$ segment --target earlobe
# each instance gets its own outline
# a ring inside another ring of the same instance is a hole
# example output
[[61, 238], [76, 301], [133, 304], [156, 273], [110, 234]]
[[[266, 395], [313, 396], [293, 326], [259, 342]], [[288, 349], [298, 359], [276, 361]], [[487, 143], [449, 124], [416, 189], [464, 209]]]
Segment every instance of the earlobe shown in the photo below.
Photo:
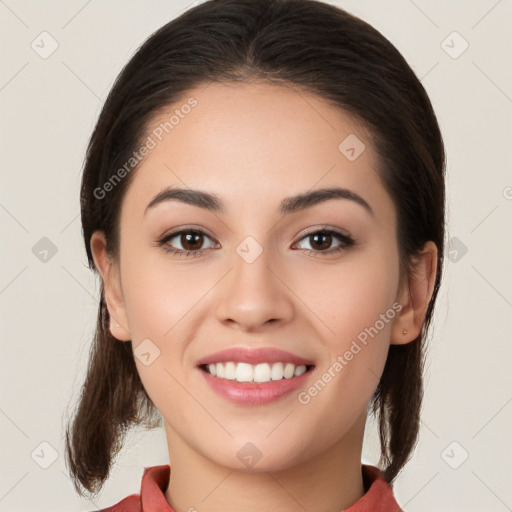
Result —
[[400, 291], [398, 301], [402, 307], [398, 316], [395, 318], [391, 334], [391, 344], [406, 344], [414, 340], [421, 334], [428, 306], [433, 293], [437, 270], [437, 247], [432, 241], [428, 241], [424, 246], [420, 254], [414, 257], [409, 275], [404, 279], [404, 283]]
[[121, 341], [131, 341], [131, 335], [129, 331], [126, 313], [118, 269], [117, 265], [114, 263], [107, 252], [106, 245], [106, 239], [103, 231], [95, 231], [91, 237], [90, 244], [91, 250], [96, 268], [102, 280], [105, 300], [109, 318], [109, 329], [113, 337]]

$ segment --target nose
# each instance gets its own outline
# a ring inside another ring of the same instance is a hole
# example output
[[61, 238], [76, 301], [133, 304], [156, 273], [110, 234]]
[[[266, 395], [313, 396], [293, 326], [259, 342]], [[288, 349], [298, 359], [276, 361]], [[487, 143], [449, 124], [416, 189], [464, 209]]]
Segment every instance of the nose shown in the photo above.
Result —
[[287, 277], [282, 265], [273, 258], [269, 250], [265, 250], [253, 261], [241, 256], [235, 252], [231, 261], [231, 269], [221, 283], [217, 290], [217, 304], [216, 311], [217, 319], [228, 326], [244, 331], [255, 331], [262, 328], [268, 324], [279, 325], [285, 324], [293, 318], [294, 312], [293, 293], [287, 284]]

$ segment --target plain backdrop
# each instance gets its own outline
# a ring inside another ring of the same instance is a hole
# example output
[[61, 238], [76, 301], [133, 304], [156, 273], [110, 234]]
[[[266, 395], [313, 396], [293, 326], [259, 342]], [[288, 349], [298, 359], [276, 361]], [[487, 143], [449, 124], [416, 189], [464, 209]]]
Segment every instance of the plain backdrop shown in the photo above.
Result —
[[[98, 280], [87, 267], [79, 216], [79, 183], [86, 145], [103, 103], [116, 75], [147, 36], [192, 4], [188, 1], [138, 0], [23, 1], [0, 0], [0, 31], [3, 51], [0, 71], [1, 159], [0, 223], [2, 234], [0, 289], [1, 327], [0, 466], [0, 511], [88, 511], [112, 505], [131, 493], [139, 493], [143, 467], [169, 463], [163, 430], [130, 432], [113, 472], [100, 495], [90, 502], [75, 495], [64, 461], [63, 432], [69, 409], [82, 383], [97, 312]], [[512, 74], [510, 65], [512, 1], [342, 0], [333, 3], [371, 23], [399, 49], [422, 81], [436, 110], [447, 148], [447, 172], [448, 256], [429, 350], [420, 440], [413, 457], [395, 483], [396, 499], [407, 512], [512, 511], [512, 391], [510, 365], [512, 358], [512, 241], [512, 140], [510, 124], [512, 111]], [[368, 425], [363, 460], [376, 464], [378, 445], [374, 425]]]

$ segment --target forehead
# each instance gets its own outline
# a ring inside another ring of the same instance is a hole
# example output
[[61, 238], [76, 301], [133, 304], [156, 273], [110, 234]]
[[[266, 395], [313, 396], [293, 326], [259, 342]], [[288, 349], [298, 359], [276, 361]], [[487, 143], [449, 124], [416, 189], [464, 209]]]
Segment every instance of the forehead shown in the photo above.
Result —
[[140, 202], [140, 207], [146, 206], [148, 200], [161, 189], [170, 186], [200, 188], [242, 202], [245, 197], [260, 201], [263, 206], [272, 198], [276, 199], [322, 186], [341, 186], [372, 195], [383, 190], [376, 168], [378, 163], [367, 130], [350, 115], [329, 105], [320, 97], [292, 86], [276, 85], [264, 83], [222, 84], [211, 83], [188, 91], [179, 101], [163, 110], [148, 124], [146, 134], [151, 140], [152, 147], [137, 168], [125, 200]]

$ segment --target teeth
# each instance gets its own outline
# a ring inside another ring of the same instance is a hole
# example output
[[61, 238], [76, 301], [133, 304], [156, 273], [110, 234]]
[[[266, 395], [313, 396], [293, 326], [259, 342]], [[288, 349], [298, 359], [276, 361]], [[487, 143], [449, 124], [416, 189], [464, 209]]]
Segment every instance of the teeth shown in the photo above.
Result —
[[263, 382], [270, 382], [272, 373], [271, 373], [271, 366], [267, 363], [262, 363], [254, 366], [253, 377], [254, 382], [262, 383]]
[[288, 379], [293, 377], [295, 369], [295, 367], [293, 364], [289, 363], [285, 366], [284, 370], [283, 375], [284, 373], [284, 377]]
[[287, 363], [277, 362], [272, 364], [268, 363], [262, 363], [255, 365], [242, 362], [238, 363], [232, 362], [208, 364], [206, 369], [212, 376], [242, 382], [251, 382], [262, 383], [297, 377], [306, 372], [306, 366], [302, 365], [296, 366], [291, 363]]
[[305, 365], [301, 365], [301, 366], [296, 367], [294, 372], [294, 376], [299, 376], [305, 373], [306, 371], [306, 367]]
[[253, 377], [254, 373], [252, 365], [245, 363], [237, 363], [235, 377], [238, 382], [249, 382], [253, 381]]
[[271, 371], [271, 379], [274, 380], [281, 380], [283, 377], [283, 363], [279, 362], [273, 364]]
[[236, 376], [236, 366], [234, 362], [227, 362], [224, 367], [223, 378], [231, 380], [235, 380]]

